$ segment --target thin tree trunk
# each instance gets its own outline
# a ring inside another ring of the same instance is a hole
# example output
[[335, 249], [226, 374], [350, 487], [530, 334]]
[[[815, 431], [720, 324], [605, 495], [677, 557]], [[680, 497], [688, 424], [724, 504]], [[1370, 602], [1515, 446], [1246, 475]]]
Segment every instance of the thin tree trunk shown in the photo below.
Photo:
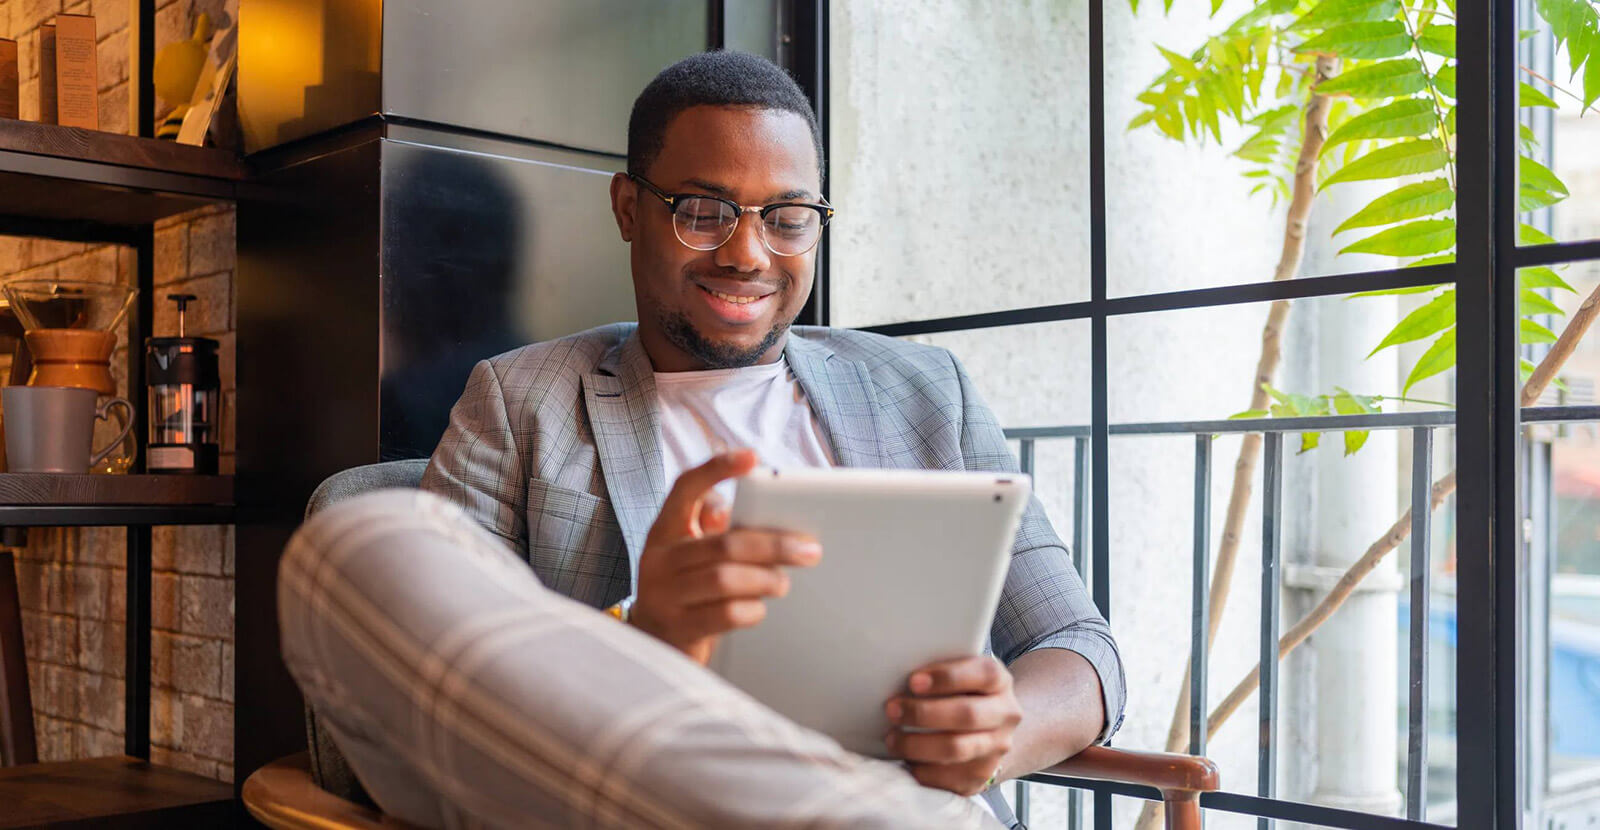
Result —
[[[1303, 120], [1302, 141], [1297, 159], [1279, 261], [1274, 272], [1273, 281], [1292, 280], [1298, 273], [1303, 257], [1307, 224], [1316, 195], [1316, 175], [1320, 153], [1328, 133], [1328, 115], [1332, 99], [1315, 93], [1316, 86], [1337, 74], [1339, 65], [1337, 57], [1319, 55], [1315, 64], [1316, 75]], [[1262, 443], [1260, 434], [1246, 434], [1241, 441], [1209, 593], [1209, 613], [1206, 633], [1208, 645], [1215, 639], [1228, 599]], [[1267, 409], [1269, 397], [1264, 387], [1272, 383], [1281, 359], [1282, 333], [1290, 311], [1291, 301], [1281, 300], [1272, 302], [1263, 330], [1261, 350], [1252, 383], [1249, 410]], [[1187, 660], [1166, 743], [1167, 752], [1182, 752], [1188, 743], [1188, 722], [1190, 670]], [[1153, 830], [1161, 816], [1160, 805], [1147, 801], [1135, 826], [1140, 830]]]
[[[1345, 573], [1317, 606], [1281, 637], [1277, 648], [1280, 661], [1306, 639], [1343, 604], [1363, 578], [1370, 573], [1383, 558], [1409, 536], [1413, 514], [1408, 510]], [[1600, 314], [1600, 287], [1596, 287], [1573, 315], [1556, 342], [1540, 362], [1520, 392], [1520, 406], [1534, 406]], [[1214, 735], [1218, 729], [1259, 686], [1260, 668], [1259, 663], [1224, 699], [1209, 716], [1208, 736]], [[1456, 471], [1452, 470], [1432, 485], [1429, 510], [1436, 510], [1457, 485]]]

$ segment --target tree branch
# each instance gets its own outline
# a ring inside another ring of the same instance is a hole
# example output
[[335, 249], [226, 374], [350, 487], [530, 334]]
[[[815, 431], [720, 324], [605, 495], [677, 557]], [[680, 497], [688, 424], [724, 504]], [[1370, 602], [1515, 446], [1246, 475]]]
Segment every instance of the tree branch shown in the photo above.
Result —
[[[1413, 514], [1408, 509], [1345, 573], [1319, 604], [1279, 639], [1278, 658], [1282, 659], [1303, 642], [1335, 612], [1382, 559], [1410, 535]], [[1529, 407], [1536, 403], [1600, 315], [1600, 287], [1597, 287], [1583, 302], [1522, 388], [1520, 406]], [[1259, 663], [1218, 705], [1209, 717], [1208, 737], [1217, 731], [1259, 685], [1260, 669]], [[1430, 510], [1436, 510], [1456, 487], [1456, 471], [1452, 470], [1433, 484], [1430, 496]]]
[[[1337, 57], [1322, 55], [1315, 60], [1316, 79], [1309, 88], [1311, 93], [1303, 120], [1302, 139], [1297, 161], [1279, 261], [1274, 272], [1273, 281], [1291, 280], [1297, 275], [1303, 258], [1307, 224], [1315, 200], [1318, 160], [1329, 131], [1328, 120], [1332, 97], [1316, 93], [1316, 87], [1338, 73], [1339, 63]], [[1209, 595], [1209, 612], [1206, 635], [1208, 644], [1213, 643], [1226, 607], [1262, 444], [1261, 434], [1244, 435], [1237, 460]], [[1252, 381], [1249, 410], [1265, 409], [1269, 402], [1265, 387], [1272, 384], [1281, 359], [1281, 339], [1291, 306], [1288, 300], [1273, 301], [1262, 334], [1262, 347]], [[1184, 676], [1165, 745], [1168, 752], [1183, 752], [1188, 742], [1188, 722], [1190, 671], [1186, 660]], [[1147, 802], [1136, 825], [1139, 830], [1152, 830], [1159, 817], [1159, 805]]]

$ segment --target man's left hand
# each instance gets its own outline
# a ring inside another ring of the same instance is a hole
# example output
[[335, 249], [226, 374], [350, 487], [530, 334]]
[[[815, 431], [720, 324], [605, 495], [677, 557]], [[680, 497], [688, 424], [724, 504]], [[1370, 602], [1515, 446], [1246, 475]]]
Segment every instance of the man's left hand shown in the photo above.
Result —
[[912, 673], [907, 682], [909, 693], [891, 698], [884, 706], [892, 727], [884, 741], [892, 755], [908, 762], [910, 771], [920, 784], [969, 796], [981, 792], [998, 774], [1022, 716], [1022, 708], [1014, 693], [1011, 673], [998, 661], [986, 655], [933, 663]]

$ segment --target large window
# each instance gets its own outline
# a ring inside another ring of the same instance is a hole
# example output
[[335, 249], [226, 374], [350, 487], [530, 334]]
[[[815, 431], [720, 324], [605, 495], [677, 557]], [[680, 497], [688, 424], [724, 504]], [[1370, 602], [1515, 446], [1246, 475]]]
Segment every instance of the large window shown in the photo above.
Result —
[[[829, 4], [826, 65], [831, 199], [842, 208], [827, 245], [826, 321], [950, 347], [1008, 428], [1060, 535], [1069, 540], [1124, 649], [1131, 698], [1118, 746], [1205, 752], [1222, 766], [1224, 791], [1201, 799], [1213, 827], [1252, 827], [1263, 816], [1333, 827], [1407, 826], [1538, 826], [1600, 814], [1600, 460], [1594, 392], [1600, 368], [1582, 304], [1600, 285], [1600, 147], [1582, 101], [1600, 93], [1600, 69], [1571, 61], [1593, 38], [1594, 0], [1458, 5], [1440, 0], [1264, 0], [986, 4], [889, 1]], [[1156, 817], [1141, 800], [1031, 784], [1028, 805], [1032, 827], [1149, 825]], [[1194, 625], [1192, 575], [1207, 579], [1210, 626]], [[1204, 706], [1182, 705], [1194, 666], [1205, 667]], [[1535, 405], [1517, 414], [1524, 383], [1545, 389]]]

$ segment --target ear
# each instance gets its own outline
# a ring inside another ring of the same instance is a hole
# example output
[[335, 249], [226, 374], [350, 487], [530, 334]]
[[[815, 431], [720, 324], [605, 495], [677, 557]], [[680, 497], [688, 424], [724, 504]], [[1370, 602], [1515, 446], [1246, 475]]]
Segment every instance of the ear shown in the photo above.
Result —
[[616, 173], [610, 182], [610, 195], [612, 210], [623, 242], [632, 242], [636, 225], [637, 193], [637, 185], [624, 173]]

